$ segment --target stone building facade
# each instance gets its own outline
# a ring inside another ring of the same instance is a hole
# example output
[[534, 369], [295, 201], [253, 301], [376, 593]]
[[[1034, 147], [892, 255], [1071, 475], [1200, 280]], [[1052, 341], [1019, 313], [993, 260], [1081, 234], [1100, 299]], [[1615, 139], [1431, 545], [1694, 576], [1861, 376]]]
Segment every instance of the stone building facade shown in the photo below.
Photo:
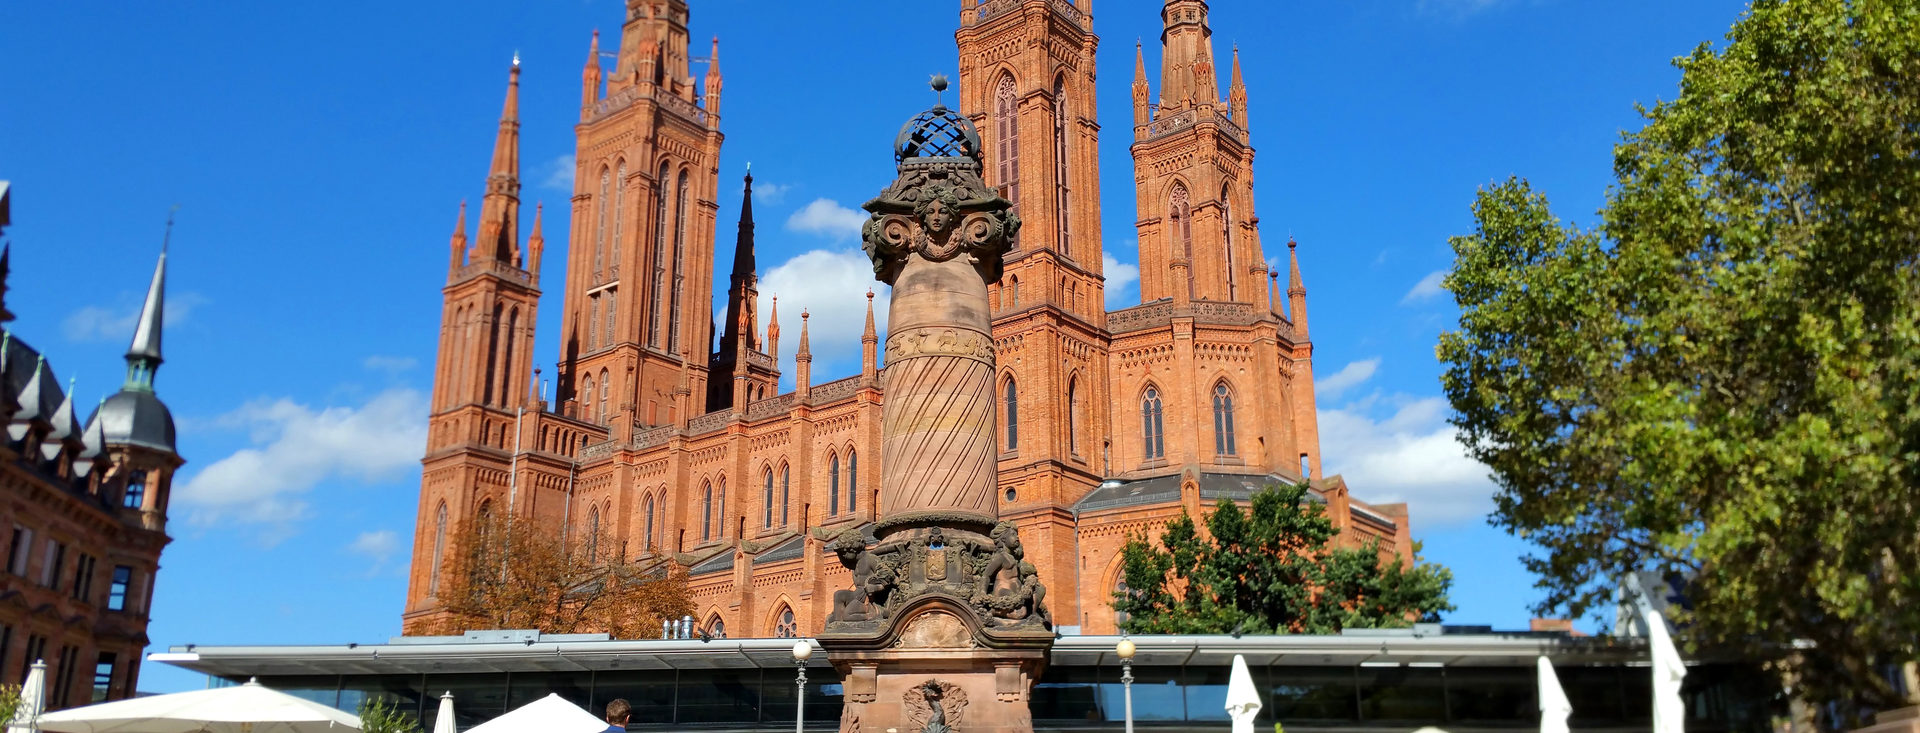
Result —
[[[693, 75], [685, 0], [628, 0], [615, 63], [604, 69], [595, 34], [583, 78], [572, 233], [562, 293], [562, 348], [549, 401], [528, 351], [540, 285], [538, 214], [523, 258], [518, 236], [517, 68], [512, 74], [475, 242], [467, 239], [464, 209], [454, 241], [405, 620], [409, 634], [432, 629], [448, 534], [462, 519], [503, 511], [579, 535], [616, 539], [623, 562], [686, 566], [704, 628], [736, 636], [805, 636], [821, 630], [833, 593], [851, 581], [825, 544], [844, 530], [870, 524], [876, 515], [886, 360], [869, 301], [860, 373], [815, 384], [803, 310], [792, 392], [778, 393], [779, 313], [759, 334], [750, 175], [738, 224], [723, 324], [711, 325], [722, 84], [717, 39], [699, 84]], [[987, 177], [1024, 222], [989, 297], [997, 362], [998, 516], [1015, 522], [1059, 623], [1091, 634], [1114, 630], [1110, 596], [1119, 585], [1119, 549], [1126, 537], [1277, 481], [1309, 480], [1347, 543], [1379, 539], [1388, 550], [1412, 552], [1404, 504], [1370, 505], [1351, 497], [1342, 478], [1321, 476], [1304, 287], [1291, 242], [1286, 294], [1268, 268], [1255, 213], [1246, 98], [1236, 55], [1226, 101], [1219, 100], [1205, 2], [1169, 0], [1162, 11], [1164, 61], [1157, 103], [1142, 61], [1135, 66], [1133, 140], [1143, 303], [1107, 311], [1102, 273], [1093, 18], [1087, 0], [964, 0], [959, 19], [959, 108], [983, 134]]]
[[[166, 517], [173, 477], [183, 461], [176, 452], [173, 419], [154, 391], [154, 375], [161, 361], [165, 264], [163, 249], [128, 354], [128, 376], [120, 390], [101, 401], [91, 417], [81, 423], [71, 384], [64, 390], [49, 361], [9, 329], [0, 329], [0, 418], [6, 425], [5, 439], [0, 441], [0, 532], [4, 532], [6, 556], [0, 570], [0, 683], [22, 684], [36, 660], [47, 664], [46, 707], [50, 710], [134, 696], [160, 554], [167, 543]], [[0, 250], [0, 323], [13, 320], [3, 303], [9, 258]], [[0, 230], [8, 224], [7, 182], [0, 181]]]

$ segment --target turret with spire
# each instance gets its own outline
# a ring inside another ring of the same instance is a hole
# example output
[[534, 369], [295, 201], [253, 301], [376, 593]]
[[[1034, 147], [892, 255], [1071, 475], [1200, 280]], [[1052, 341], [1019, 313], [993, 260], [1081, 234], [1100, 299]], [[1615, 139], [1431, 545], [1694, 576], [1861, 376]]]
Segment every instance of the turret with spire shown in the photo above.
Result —
[[519, 58], [516, 53], [509, 74], [509, 80], [482, 205], [478, 235], [468, 259], [470, 264], [497, 261], [516, 267], [522, 267], [518, 238], [519, 146], [518, 97], [520, 67]]
[[1141, 43], [1136, 41], [1136, 67], [1132, 90], [1135, 136], [1136, 140], [1145, 139], [1151, 120], [1151, 103], [1150, 90], [1144, 60], [1144, 53]]
[[723, 85], [719, 61], [718, 39], [716, 35], [712, 40], [708, 67], [705, 79], [705, 108], [709, 115], [710, 125], [717, 124], [717, 117], [720, 113], [721, 94]]
[[[749, 165], [743, 180], [743, 194], [727, 302], [726, 319], [719, 346], [709, 367], [710, 375], [706, 410], [713, 411], [732, 407], [744, 409], [736, 400], [736, 395], [751, 395], [755, 390], [740, 391], [733, 382], [743, 380], [751, 382], [758, 389], [769, 390], [778, 382], [769, 343], [761, 341], [757, 328], [758, 280], [756, 269], [751, 169]], [[771, 333], [777, 334], [777, 317]], [[761, 357], [765, 364], [757, 364]]]
[[1247, 93], [1242, 75], [1237, 44], [1232, 50], [1232, 66], [1228, 99], [1231, 117], [1243, 130], [1247, 128]]
[[811, 354], [808, 326], [809, 312], [804, 308], [801, 314], [802, 326], [796, 353], [796, 397], [799, 402], [804, 403], [810, 398]]
[[870, 288], [866, 295], [867, 302], [866, 307], [865, 322], [862, 338], [862, 374], [863, 378], [870, 381], [877, 376], [877, 347], [878, 339], [873, 306], [874, 293]]
[[1295, 340], [1301, 342], [1308, 341], [1308, 325], [1306, 299], [1307, 291], [1302, 280], [1297, 253], [1297, 243], [1290, 237], [1288, 242], [1289, 256], [1289, 286], [1288, 290], [1289, 316], [1294, 328]]
[[169, 469], [179, 462], [176, 452], [174, 423], [168, 409], [158, 398], [155, 391], [155, 379], [158, 368], [163, 363], [164, 303], [169, 240], [172, 221], [169, 217], [168, 229], [133, 336], [126, 354], [127, 375], [121, 389], [102, 403], [87, 423], [90, 431], [97, 422], [103, 442], [110, 449], [124, 453], [129, 448], [137, 449], [150, 458], [155, 468], [165, 464]]
[[593, 30], [587, 61], [583, 70], [581, 114], [583, 120], [589, 118], [595, 105], [601, 97], [600, 92], [602, 84], [603, 72], [600, 61], [599, 38], [599, 30]]

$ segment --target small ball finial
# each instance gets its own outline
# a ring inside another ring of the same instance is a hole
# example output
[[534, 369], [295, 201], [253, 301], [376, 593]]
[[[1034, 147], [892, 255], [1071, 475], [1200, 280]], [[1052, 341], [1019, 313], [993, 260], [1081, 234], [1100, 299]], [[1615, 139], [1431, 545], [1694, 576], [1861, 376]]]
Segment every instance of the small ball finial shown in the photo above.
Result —
[[517, 50], [513, 53], [512, 62], [512, 66], [517, 68], [520, 64], [520, 55]]
[[1291, 235], [1288, 242], [1288, 249], [1293, 250], [1297, 247], [1297, 243]]
[[933, 74], [930, 79], [930, 85], [933, 90], [937, 92], [943, 92], [948, 88], [949, 84], [947, 77], [943, 74]]
[[872, 301], [874, 297], [874, 292], [870, 287], [866, 294], [867, 300]]

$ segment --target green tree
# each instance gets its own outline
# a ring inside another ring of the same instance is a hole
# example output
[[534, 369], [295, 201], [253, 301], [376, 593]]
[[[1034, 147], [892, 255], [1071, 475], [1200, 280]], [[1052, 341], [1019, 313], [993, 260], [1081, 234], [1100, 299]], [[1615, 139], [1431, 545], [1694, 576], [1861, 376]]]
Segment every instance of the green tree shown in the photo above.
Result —
[[414, 716], [405, 712], [391, 701], [382, 696], [372, 696], [363, 700], [358, 708], [357, 714], [361, 721], [363, 733], [420, 733], [421, 728]]
[[1406, 564], [1400, 556], [1385, 560], [1377, 542], [1358, 547], [1335, 547], [1337, 531], [1319, 503], [1309, 500], [1307, 485], [1271, 486], [1254, 494], [1248, 510], [1224, 498], [1205, 518], [1206, 535], [1185, 512], [1167, 523], [1157, 546], [1144, 534], [1131, 537], [1121, 550], [1126, 589], [1114, 595], [1114, 609], [1127, 617], [1123, 630], [1132, 633], [1337, 633], [1341, 628], [1406, 626], [1417, 621], [1436, 621], [1440, 612], [1454, 609], [1447, 601], [1451, 571], [1431, 564]]
[[1807, 640], [1818, 648], [1779, 666], [1783, 681], [1807, 699], [1839, 702], [1833, 725], [1852, 725], [1860, 708], [1901, 705], [1878, 666], [1915, 659], [1920, 605], [1920, 242], [1920, 14], [1910, 2], [1758, 0], [1734, 26], [1719, 51], [1705, 44], [1674, 63], [1683, 72], [1679, 97], [1642, 111], [1646, 124], [1615, 147], [1615, 184], [1593, 231], [1562, 224], [1524, 181], [1510, 180], [1481, 191], [1473, 207], [1476, 231], [1451, 241], [1458, 260], [1445, 284], [1461, 306], [1460, 330], [1442, 335], [1438, 351], [1462, 440], [1500, 484], [1492, 521], [1544, 550], [1524, 560], [1546, 593], [1538, 612], [1605, 613], [1619, 578], [1634, 570], [1689, 573], [1688, 643], [1763, 653]]

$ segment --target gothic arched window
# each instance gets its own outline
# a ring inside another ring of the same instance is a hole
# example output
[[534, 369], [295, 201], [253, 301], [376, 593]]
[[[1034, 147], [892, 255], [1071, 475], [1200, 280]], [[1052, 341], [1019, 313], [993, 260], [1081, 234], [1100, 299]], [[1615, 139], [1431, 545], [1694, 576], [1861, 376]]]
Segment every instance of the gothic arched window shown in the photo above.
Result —
[[1226, 267], [1227, 293], [1228, 301], [1237, 300], [1232, 218], [1230, 195], [1231, 191], [1228, 185], [1223, 184], [1220, 194], [1222, 233], [1222, 240], [1224, 244], [1224, 259]]
[[714, 493], [711, 484], [704, 486], [702, 510], [702, 519], [701, 538], [703, 542], [712, 539]]
[[1003, 402], [1002, 413], [1004, 428], [1004, 440], [1003, 451], [1013, 451], [1018, 449], [1018, 393], [1016, 381], [1010, 377], [1003, 384]]
[[605, 336], [603, 342], [611, 347], [616, 342], [617, 291], [610, 287], [605, 292], [606, 303], [604, 320]]
[[645, 516], [644, 525], [643, 548], [650, 549], [654, 546], [655, 538], [655, 504], [653, 496], [650, 494], [645, 498], [643, 507]]
[[791, 608], [783, 606], [780, 612], [776, 617], [774, 636], [778, 638], [794, 638], [798, 636], [797, 621]]
[[608, 371], [604, 368], [600, 375], [598, 412], [600, 424], [605, 425], [610, 421], [611, 417], [609, 410], [610, 381]]
[[495, 380], [498, 375], [496, 367], [499, 354], [499, 336], [504, 314], [504, 304], [496, 304], [493, 310], [493, 319], [488, 323], [490, 332], [485, 373], [485, 382], [483, 386], [483, 404], [494, 405], [495, 393]]
[[841, 481], [840, 474], [840, 462], [837, 456], [830, 452], [828, 465], [829, 483], [829, 515], [834, 515], [838, 513]]
[[711, 617], [706, 625], [706, 629], [708, 636], [718, 639], [723, 639], [727, 638], [724, 620], [717, 614]]
[[1055, 181], [1056, 208], [1055, 215], [1058, 221], [1056, 246], [1062, 257], [1071, 257], [1069, 246], [1069, 132], [1068, 121], [1069, 117], [1066, 96], [1066, 76], [1062, 74], [1056, 78], [1053, 90]]
[[1018, 213], [1019, 195], [1018, 165], [1019, 159], [1018, 101], [1015, 79], [1010, 75], [1004, 75], [996, 87], [993, 106], [994, 112], [993, 128], [996, 146], [995, 163], [995, 184], [1000, 195], [1014, 204], [1011, 211]]
[[655, 180], [654, 248], [651, 292], [653, 301], [648, 322], [648, 344], [656, 348], [661, 346], [660, 333], [664, 311], [665, 277], [667, 265], [667, 234], [668, 194], [667, 190], [669, 171], [668, 165], [663, 163]]
[[857, 497], [859, 489], [857, 466], [857, 453], [849, 449], [847, 460], [847, 511], [851, 513], [857, 509]]
[[1142, 416], [1143, 453], [1145, 459], [1150, 460], [1164, 458], [1164, 434], [1162, 401], [1156, 387], [1150, 386], [1143, 393], [1141, 410]]
[[1188, 280], [1187, 285], [1191, 297], [1193, 278], [1193, 266], [1191, 228], [1190, 195], [1184, 184], [1176, 181], [1169, 196], [1169, 217], [1174, 256], [1184, 260], [1187, 264]]
[[678, 356], [680, 349], [680, 314], [682, 298], [684, 259], [683, 255], [687, 224], [689, 182], [688, 171], [682, 170], [679, 174], [676, 186], [676, 212], [673, 232], [671, 310], [667, 340], [669, 353]]
[[1078, 396], [1077, 376], [1070, 379], [1067, 392], [1068, 444], [1069, 454], [1079, 455], [1079, 437], [1080, 407]]
[[781, 466], [780, 481], [780, 505], [781, 509], [780, 522], [783, 527], [788, 525], [790, 520], [791, 505], [790, 500], [790, 471], [788, 466], [784, 464]]
[[595, 397], [593, 376], [589, 375], [583, 378], [582, 387], [578, 401], [582, 414], [581, 419], [590, 423], [595, 422], [594, 401]]
[[623, 223], [625, 218], [624, 197], [627, 184], [627, 166], [625, 161], [621, 160], [618, 165], [612, 211], [612, 236], [609, 244], [610, 250], [610, 277], [618, 279], [620, 272], [621, 252], [623, 241]]
[[725, 477], [723, 476], [718, 479], [717, 493], [715, 501], [715, 536], [724, 539], [725, 535], [726, 509], [726, 488]]
[[598, 506], [590, 509], [588, 524], [588, 530], [584, 549], [589, 563], [596, 562], [599, 544], [600, 516]]
[[515, 349], [518, 326], [518, 309], [516, 305], [509, 313], [504, 327], [505, 337], [505, 346], [501, 355], [502, 364], [501, 393], [502, 403], [509, 403], [516, 398], [512, 369], [515, 363]]
[[611, 173], [609, 169], [603, 168], [600, 183], [599, 194], [595, 201], [597, 213], [596, 227], [594, 237], [593, 282], [597, 284], [601, 282], [604, 275], [604, 253], [607, 246], [607, 224], [612, 201], [610, 197]]
[[446, 505], [443, 501], [437, 509], [435, 536], [433, 551], [429, 593], [430, 597], [437, 594], [446, 540], [448, 519], [448, 513]]
[[763, 503], [764, 509], [763, 526], [769, 528], [773, 526], [774, 488], [774, 475], [770, 467], [764, 474], [764, 480]]
[[1234, 418], [1234, 405], [1232, 392], [1226, 381], [1220, 381], [1214, 388], [1212, 398], [1217, 455], [1228, 456], [1236, 454], [1236, 448]]

